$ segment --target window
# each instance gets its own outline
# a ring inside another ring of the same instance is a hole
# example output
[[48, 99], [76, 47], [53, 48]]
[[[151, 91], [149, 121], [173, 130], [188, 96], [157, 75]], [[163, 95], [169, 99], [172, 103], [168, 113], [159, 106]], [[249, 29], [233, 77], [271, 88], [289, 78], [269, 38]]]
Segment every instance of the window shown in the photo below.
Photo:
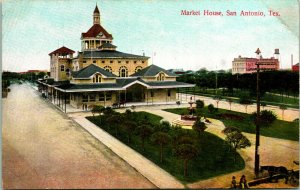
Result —
[[169, 88], [167, 92], [168, 96], [169, 98], [171, 95], [171, 90]]
[[96, 99], [96, 98], [95, 94], [90, 94], [89, 96], [89, 100], [90, 102], [94, 102]]
[[111, 63], [113, 63], [112, 59], [110, 62]]
[[93, 78], [93, 83], [101, 83], [102, 76], [99, 74], [95, 74]]
[[137, 63], [137, 61], [134, 61], [134, 63]]
[[105, 96], [104, 93], [99, 93], [99, 101], [104, 101], [105, 100]]
[[126, 64], [130, 63], [128, 62], [130, 61], [126, 61]]
[[144, 63], [144, 61], [141, 62]]
[[112, 98], [112, 94], [109, 92], [107, 92], [106, 95], [106, 101], [110, 101]]
[[151, 97], [154, 97], [154, 93], [155, 92], [151, 91]]
[[96, 63], [95, 59], [93, 62], [94, 63]]
[[64, 65], [61, 65], [61, 71], [64, 71], [65, 69]]
[[118, 61], [118, 63], [121, 63], [121, 61]]
[[125, 66], [121, 66], [123, 67], [120, 67], [119, 72], [119, 77], [127, 77], [128, 75], [128, 70]]
[[70, 74], [70, 69], [66, 69], [66, 75], [69, 76]]
[[88, 102], [88, 95], [83, 94], [82, 97], [82, 102]]
[[141, 66], [137, 66], [135, 69], [135, 72], [137, 72], [143, 69], [142, 68]]
[[105, 70], [109, 72], [112, 72], [112, 68], [109, 66], [105, 66], [104, 69]]
[[157, 78], [158, 81], [164, 81], [165, 77], [165, 74], [163, 73], [159, 73], [158, 77]]
[[102, 61], [102, 63], [105, 63], [105, 61]]
[[86, 63], [86, 61], [83, 61], [83, 63]]

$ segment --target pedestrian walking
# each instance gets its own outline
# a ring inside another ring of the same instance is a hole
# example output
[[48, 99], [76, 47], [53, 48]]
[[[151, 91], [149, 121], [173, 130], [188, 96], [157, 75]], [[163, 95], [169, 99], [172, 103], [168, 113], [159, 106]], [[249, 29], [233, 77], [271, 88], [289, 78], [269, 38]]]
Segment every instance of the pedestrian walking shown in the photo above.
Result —
[[249, 189], [249, 185], [248, 185], [245, 175], [242, 175], [241, 179], [240, 177], [239, 188], [244, 189]]
[[236, 189], [237, 187], [236, 177], [234, 176], [232, 176], [231, 187], [232, 189]]

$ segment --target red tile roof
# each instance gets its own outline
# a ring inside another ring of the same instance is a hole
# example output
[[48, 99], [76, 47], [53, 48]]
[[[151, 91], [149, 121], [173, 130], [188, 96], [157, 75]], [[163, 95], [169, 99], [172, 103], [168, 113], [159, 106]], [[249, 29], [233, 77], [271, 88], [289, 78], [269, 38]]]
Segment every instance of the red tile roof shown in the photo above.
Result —
[[50, 55], [59, 53], [57, 54], [72, 54], [76, 52], [68, 48], [63, 46], [63, 47], [60, 48], [50, 53], [48, 54]]
[[107, 32], [102, 26], [98, 24], [94, 24], [86, 33], [82, 33], [82, 37], [84, 38], [89, 37], [96, 37], [101, 31], [107, 38], [111, 38], [112, 40], [112, 35]]

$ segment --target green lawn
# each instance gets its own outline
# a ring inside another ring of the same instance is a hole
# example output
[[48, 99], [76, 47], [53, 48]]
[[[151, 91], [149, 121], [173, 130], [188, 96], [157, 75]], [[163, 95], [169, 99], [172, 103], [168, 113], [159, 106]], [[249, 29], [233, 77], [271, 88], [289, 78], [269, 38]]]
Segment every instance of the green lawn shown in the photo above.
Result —
[[[205, 131], [201, 136], [201, 138], [197, 138], [196, 144], [200, 151], [198, 156], [194, 159], [188, 162], [188, 176], [184, 177], [183, 173], [184, 169], [183, 165], [183, 161], [174, 155], [174, 148], [177, 142], [173, 139], [168, 146], [164, 148], [164, 162], [160, 163], [160, 158], [159, 145], [154, 144], [148, 139], [145, 143], [145, 151], [142, 149], [140, 137], [135, 134], [131, 137], [131, 140], [128, 144], [126, 132], [120, 132], [117, 137], [113, 128], [108, 128], [104, 121], [106, 116], [98, 116], [94, 117], [88, 117], [86, 118], [108, 132], [112, 135], [156, 164], [184, 183], [189, 183], [232, 172], [240, 170], [245, 167], [244, 161], [238, 153], [229, 151], [229, 145], [222, 139]], [[135, 116], [131, 121], [139, 123], [147, 116], [147, 121], [151, 123], [152, 127], [158, 124], [161, 117], [145, 112], [134, 112]], [[193, 130], [182, 129], [190, 138], [195, 138], [196, 134]], [[174, 133], [175, 129], [171, 127], [168, 132], [169, 134]], [[234, 164], [234, 154], [236, 154], [236, 161]]]
[[[294, 98], [293, 96], [288, 97], [284, 95], [285, 96], [281, 96], [277, 94], [271, 93], [265, 93], [264, 96], [261, 97], [261, 102], [263, 102], [267, 104], [268, 105], [272, 105], [276, 106], [285, 105], [288, 107], [295, 108], [299, 108], [299, 99], [298, 97]], [[188, 90], [187, 93], [190, 94], [194, 94], [202, 96], [213, 97], [216, 95], [216, 90], [214, 89], [208, 89], [204, 90], [198, 87], [196, 87], [195, 89], [195, 93], [193, 90]], [[233, 101], [238, 103], [240, 91], [234, 90], [236, 91], [232, 94], [230, 94], [230, 98], [233, 98]], [[222, 96], [223, 99], [225, 99], [229, 97], [229, 94], [227, 93], [223, 93], [223, 91], [222, 89], [218, 89], [217, 92], [218, 95]], [[186, 91], [184, 90], [179, 91], [182, 93], [186, 93]], [[253, 102], [256, 102], [256, 98], [252, 99]]]
[[[208, 112], [208, 111], [207, 107], [204, 108], [200, 110], [199, 109], [199, 113], [209, 118], [219, 119], [223, 122], [225, 126], [229, 126], [239, 128], [241, 131], [249, 133], [255, 134], [255, 126], [253, 122], [250, 117], [250, 114], [243, 113], [226, 110], [222, 109], [218, 109], [218, 112], [213, 114]], [[280, 120], [274, 120], [276, 121], [269, 126], [261, 126], [260, 134], [264, 136], [277, 138], [291, 140], [295, 141], [299, 141], [299, 126], [298, 128], [299, 123], [297, 122], [291, 122]], [[223, 118], [218, 116], [218, 114], [222, 114], [223, 113], [227, 113], [237, 115], [242, 117], [245, 119], [238, 121], [240, 120], [229, 119]], [[186, 114], [188, 109], [184, 108], [176, 108], [174, 109], [165, 109], [165, 111], [181, 115], [182, 114]]]

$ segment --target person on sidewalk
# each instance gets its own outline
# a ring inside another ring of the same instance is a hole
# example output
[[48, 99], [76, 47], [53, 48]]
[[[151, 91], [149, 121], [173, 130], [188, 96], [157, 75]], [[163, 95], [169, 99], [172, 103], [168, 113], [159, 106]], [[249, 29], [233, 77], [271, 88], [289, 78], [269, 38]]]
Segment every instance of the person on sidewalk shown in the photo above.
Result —
[[236, 177], [234, 176], [232, 176], [231, 187], [232, 189], [236, 189], [237, 187]]
[[244, 189], [249, 189], [249, 186], [246, 179], [245, 175], [242, 175], [242, 176], [239, 183], [239, 188]]

